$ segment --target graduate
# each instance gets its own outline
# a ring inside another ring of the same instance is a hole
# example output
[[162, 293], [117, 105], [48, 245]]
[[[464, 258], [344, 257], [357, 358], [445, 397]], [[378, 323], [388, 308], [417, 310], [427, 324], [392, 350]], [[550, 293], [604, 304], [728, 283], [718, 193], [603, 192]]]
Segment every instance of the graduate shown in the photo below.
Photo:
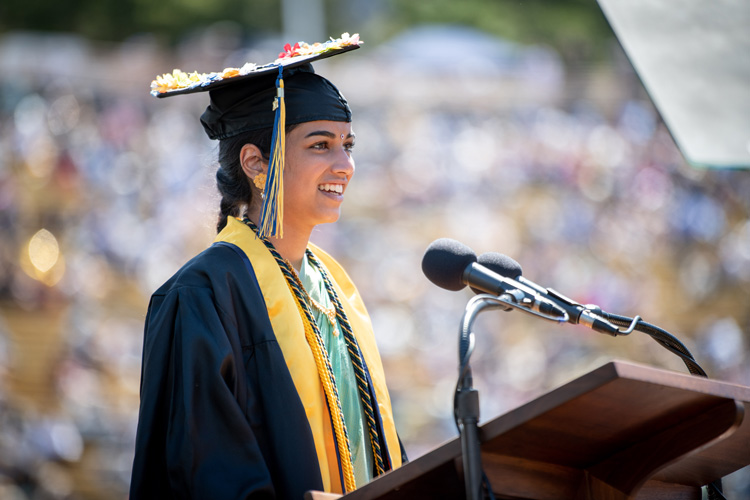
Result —
[[151, 297], [145, 327], [141, 380], [141, 397], [130, 498], [200, 498], [223, 499], [272, 498], [301, 500], [308, 489], [346, 494], [387, 471], [400, 466], [405, 458], [396, 430], [383, 370], [367, 311], [356, 288], [342, 267], [329, 255], [308, 241], [316, 225], [336, 221], [355, 169], [353, 154], [355, 139], [348, 102], [331, 82], [315, 73], [310, 62], [359, 48], [359, 35], [344, 34], [323, 44], [288, 44], [275, 62], [260, 66], [253, 64], [209, 74], [173, 72], [154, 79], [151, 93], [158, 97], [208, 91], [210, 103], [200, 119], [208, 137], [219, 141], [219, 167], [215, 178], [222, 198], [215, 243], [187, 263]]

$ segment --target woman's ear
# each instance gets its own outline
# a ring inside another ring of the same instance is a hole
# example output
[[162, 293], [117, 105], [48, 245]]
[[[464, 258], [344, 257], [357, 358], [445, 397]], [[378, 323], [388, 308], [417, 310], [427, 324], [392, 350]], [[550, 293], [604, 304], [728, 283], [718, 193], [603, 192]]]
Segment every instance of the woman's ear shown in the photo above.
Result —
[[244, 173], [251, 181], [260, 174], [265, 174], [267, 169], [267, 162], [263, 161], [263, 156], [259, 148], [253, 144], [245, 144], [240, 151], [240, 162]]

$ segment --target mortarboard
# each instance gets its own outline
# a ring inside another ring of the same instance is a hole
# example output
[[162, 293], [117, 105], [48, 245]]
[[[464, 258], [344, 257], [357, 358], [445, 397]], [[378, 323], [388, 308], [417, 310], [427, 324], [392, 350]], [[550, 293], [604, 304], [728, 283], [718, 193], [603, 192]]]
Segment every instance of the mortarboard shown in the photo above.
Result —
[[345, 99], [330, 81], [314, 73], [311, 62], [359, 48], [359, 35], [344, 34], [339, 38], [322, 43], [308, 44], [300, 41], [294, 45], [287, 44], [274, 62], [262, 65], [248, 63], [240, 68], [227, 68], [220, 72], [208, 73], [187, 73], [175, 68], [172, 73], [159, 76], [151, 83], [151, 95], [163, 97], [201, 92], [209, 92], [210, 103], [201, 117], [201, 123], [210, 139], [226, 139], [249, 131], [272, 127], [272, 145], [259, 228], [260, 237], [282, 236], [283, 176], [286, 126], [316, 120], [351, 121], [351, 111]]

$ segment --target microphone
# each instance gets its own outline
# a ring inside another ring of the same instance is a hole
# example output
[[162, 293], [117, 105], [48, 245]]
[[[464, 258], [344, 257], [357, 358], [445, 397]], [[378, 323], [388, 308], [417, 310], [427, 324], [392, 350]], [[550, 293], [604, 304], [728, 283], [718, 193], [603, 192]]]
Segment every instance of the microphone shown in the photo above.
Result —
[[[437, 286], [453, 291], [458, 291], [468, 285], [476, 292], [480, 291], [498, 296], [507, 294], [512, 301], [525, 308], [565, 321], [566, 312], [551, 301], [546, 299], [534, 290], [488, 268], [477, 262], [477, 257], [472, 249], [460, 242], [447, 238], [441, 238], [430, 244], [425, 253], [422, 262], [422, 270], [426, 277]], [[519, 276], [523, 273], [520, 265], [512, 259], [504, 257], [502, 271], [511, 276]]]
[[596, 313], [601, 312], [601, 308], [595, 305], [582, 305], [567, 297], [551, 288], [545, 288], [522, 276], [520, 272], [516, 273], [516, 268], [520, 270], [520, 266], [512, 258], [496, 252], [488, 252], [479, 256], [477, 260], [478, 264], [519, 284], [523, 287], [528, 287], [568, 314], [568, 322], [574, 324], [581, 324], [601, 333], [605, 333], [614, 336], [618, 335], [620, 331], [618, 327]]

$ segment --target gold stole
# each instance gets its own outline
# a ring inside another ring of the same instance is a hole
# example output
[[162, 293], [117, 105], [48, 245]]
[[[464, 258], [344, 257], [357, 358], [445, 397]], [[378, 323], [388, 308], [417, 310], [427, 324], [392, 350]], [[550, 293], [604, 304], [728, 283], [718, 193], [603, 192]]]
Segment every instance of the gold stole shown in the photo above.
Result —
[[[323, 389], [318, 376], [314, 358], [305, 338], [304, 326], [293, 295], [275, 260], [263, 243], [249, 227], [230, 216], [227, 225], [214, 240], [235, 244], [248, 256], [255, 272], [275, 335], [303, 406], [312, 432], [325, 492], [342, 493], [336, 448]], [[391, 462], [394, 469], [401, 466], [401, 454], [381, 360], [377, 348], [369, 316], [356, 288], [343, 268], [329, 255], [313, 244], [309, 244], [310, 249], [329, 271], [336, 291], [353, 330], [372, 380]]]

